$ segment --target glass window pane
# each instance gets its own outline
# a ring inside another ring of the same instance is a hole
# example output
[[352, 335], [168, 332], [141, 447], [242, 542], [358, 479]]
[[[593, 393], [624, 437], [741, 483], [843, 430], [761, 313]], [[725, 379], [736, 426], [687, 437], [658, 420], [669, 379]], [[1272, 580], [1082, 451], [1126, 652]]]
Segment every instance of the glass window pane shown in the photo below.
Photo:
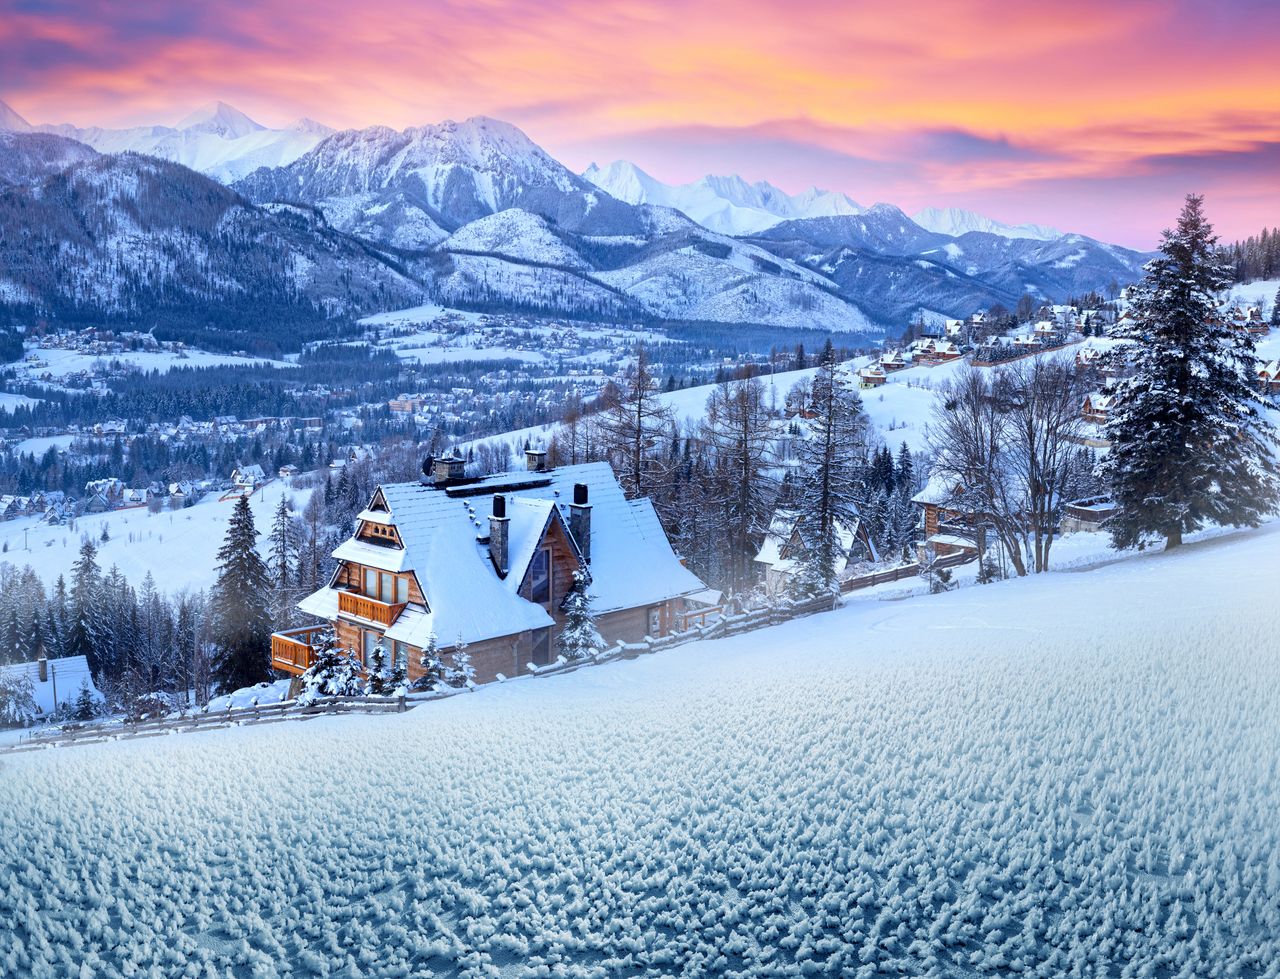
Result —
[[378, 572], [370, 569], [365, 569], [365, 594], [371, 597], [377, 597], [377, 592]]
[[545, 603], [550, 601], [549, 559], [549, 552], [544, 549], [540, 549], [534, 553], [530, 575], [531, 579], [531, 600], [537, 603]]
[[551, 629], [543, 629], [533, 632], [533, 641], [532, 662], [536, 665], [545, 665], [550, 663]]
[[396, 603], [407, 603], [409, 599], [409, 583], [407, 578], [401, 577], [397, 577], [396, 582]]

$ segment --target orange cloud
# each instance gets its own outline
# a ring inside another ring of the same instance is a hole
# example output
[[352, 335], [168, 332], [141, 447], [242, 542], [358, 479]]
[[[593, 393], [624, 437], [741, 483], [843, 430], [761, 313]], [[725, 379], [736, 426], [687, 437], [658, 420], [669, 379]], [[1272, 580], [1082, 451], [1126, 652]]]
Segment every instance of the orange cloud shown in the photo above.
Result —
[[[183, 10], [160, 0], [138, 0], [124, 11], [69, 0], [0, 17], [0, 64], [5, 64], [3, 97], [30, 119], [109, 125], [175, 119], [196, 102], [223, 97], [271, 124], [305, 114], [337, 126], [406, 125], [482, 113], [509, 119], [574, 166], [625, 147], [660, 177], [688, 178], [692, 163], [723, 159], [727, 168], [750, 171], [762, 145], [792, 147], [769, 158], [782, 171], [756, 175], [794, 188], [823, 180], [860, 198], [966, 205], [1000, 194], [1021, 219], [1052, 221], [1063, 182], [1127, 180], [1158, 168], [1152, 160], [1214, 161], [1224, 173], [1237, 163], [1259, 226], [1280, 210], [1280, 179], [1251, 165], [1280, 141], [1280, 5], [1253, 0], [1201, 4], [1188, 0], [1081, 0], [1070, 7], [1028, 0], [812, 0], [803, 4], [766, 0], [677, 3], [664, 0], [504, 0], [368, 3], [215, 0]], [[1205, 168], [1186, 164], [1187, 180], [1205, 178]], [[646, 157], [642, 136], [660, 136]], [[697, 152], [680, 153], [682, 131]], [[1101, 234], [1110, 220], [1104, 213], [1094, 225]], [[1077, 205], [1070, 219], [1088, 221]]]

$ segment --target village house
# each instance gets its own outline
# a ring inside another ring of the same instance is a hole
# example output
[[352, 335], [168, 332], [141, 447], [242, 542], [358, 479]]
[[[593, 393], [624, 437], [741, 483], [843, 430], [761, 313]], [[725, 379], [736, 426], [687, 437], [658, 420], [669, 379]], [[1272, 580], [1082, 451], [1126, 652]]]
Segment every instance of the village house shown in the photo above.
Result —
[[290, 463], [279, 467], [277, 474], [280, 479], [289, 479], [299, 474], [299, 467]]
[[925, 365], [935, 365], [959, 359], [962, 355], [956, 344], [948, 340], [933, 338], [916, 341], [912, 348], [913, 362]]
[[[684, 626], [686, 613], [715, 599], [673, 552], [649, 499], [628, 500], [606, 462], [547, 469], [545, 451], [527, 452], [527, 471], [466, 479], [463, 460], [452, 455], [426, 460], [422, 481], [381, 485], [358, 517], [355, 533], [332, 553], [339, 564], [328, 585], [299, 602], [298, 609], [332, 626], [338, 642], [365, 664], [379, 643], [417, 680], [422, 649], [434, 638], [446, 660], [459, 645], [465, 643], [479, 682], [519, 675], [556, 659], [555, 638], [564, 623], [563, 603], [574, 586], [574, 573], [584, 564], [589, 570], [598, 628], [607, 643], [663, 636]], [[272, 666], [287, 673], [302, 674], [311, 660], [316, 626], [275, 634], [272, 641]]]
[[1085, 396], [1082, 405], [1081, 416], [1084, 421], [1099, 425], [1105, 424], [1109, 417], [1114, 403], [1114, 395], [1098, 392], [1091, 392]]
[[231, 480], [235, 489], [246, 495], [253, 493], [257, 488], [267, 482], [267, 477], [260, 464], [236, 466], [231, 475]]
[[84, 510], [89, 513], [96, 513], [116, 509], [122, 505], [126, 488], [121, 480], [117, 478], [111, 477], [86, 482]]
[[880, 369], [886, 373], [890, 373], [908, 368], [911, 364], [901, 351], [895, 349], [881, 355], [878, 362]]
[[414, 413], [422, 409], [427, 402], [423, 395], [415, 395], [401, 394], [400, 396], [389, 401], [388, 406], [390, 411], [396, 413]]
[[1050, 343], [1057, 337], [1060, 328], [1058, 324], [1046, 320], [1042, 320], [1034, 324], [1032, 334], [1040, 343]]
[[886, 383], [887, 377], [883, 369], [876, 365], [860, 368], [857, 372], [858, 384], [861, 389], [873, 388], [881, 386]]
[[937, 557], [946, 557], [958, 554], [977, 555], [983, 548], [986, 521], [981, 515], [965, 508], [960, 502], [963, 498], [963, 488], [952, 478], [934, 469], [923, 489], [911, 499], [922, 508], [922, 524], [923, 534], [918, 546], [922, 556], [925, 549], [932, 549]]
[[[795, 576], [802, 567], [801, 558], [806, 548], [799, 531], [797, 512], [789, 509], [778, 509], [774, 514], [754, 561], [764, 572], [763, 586], [766, 593], [775, 599], [789, 594]], [[862, 521], [859, 517], [850, 527], [843, 521], [836, 521], [836, 550], [834, 571], [838, 580], [846, 579], [860, 563], [879, 561], [879, 555]]]
[[1257, 366], [1256, 375], [1259, 388], [1263, 393], [1272, 395], [1280, 394], [1280, 360], [1274, 360]]
[[1119, 507], [1106, 495], [1072, 501], [1065, 504], [1059, 528], [1060, 533], [1087, 532], [1097, 532], [1103, 529], [1105, 521], [1115, 514]]

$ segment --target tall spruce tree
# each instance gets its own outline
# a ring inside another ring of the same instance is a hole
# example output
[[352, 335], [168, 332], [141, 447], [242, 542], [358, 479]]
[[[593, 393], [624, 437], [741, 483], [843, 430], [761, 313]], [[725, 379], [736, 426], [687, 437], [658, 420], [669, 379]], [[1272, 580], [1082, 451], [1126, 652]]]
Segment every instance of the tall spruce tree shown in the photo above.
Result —
[[287, 499], [282, 496], [274, 513], [269, 538], [268, 566], [272, 581], [271, 615], [277, 628], [286, 628], [292, 625], [294, 619], [293, 606], [298, 576], [295, 572], [300, 549], [299, 533]]
[[1166, 549], [1181, 545], [1184, 535], [1206, 524], [1256, 526], [1263, 516], [1275, 510], [1280, 489], [1272, 453], [1278, 442], [1253, 383], [1254, 347], [1250, 333], [1230, 329], [1217, 314], [1218, 295], [1231, 283], [1231, 269], [1217, 256], [1215, 235], [1202, 210], [1202, 197], [1189, 194], [1175, 230], [1164, 232], [1159, 257], [1150, 262], [1133, 304], [1134, 325], [1121, 327], [1116, 334], [1134, 342], [1134, 373], [1117, 385], [1116, 402], [1105, 431], [1113, 446], [1102, 467], [1119, 510], [1109, 523], [1114, 545], [1120, 548], [1143, 547], [1154, 534], [1164, 538]]
[[212, 675], [224, 693], [266, 681], [270, 674], [269, 648], [272, 628], [269, 607], [271, 584], [268, 569], [256, 550], [257, 532], [248, 499], [240, 496], [235, 505], [224, 542], [218, 553], [219, 577], [213, 589], [210, 605], [210, 636], [215, 647]]
[[859, 517], [858, 508], [864, 494], [862, 455], [866, 441], [866, 422], [859, 396], [841, 373], [829, 339], [820, 354], [818, 369], [813, 380], [810, 405], [814, 416], [808, 423], [809, 433], [796, 446], [800, 464], [796, 500], [798, 515], [797, 527], [803, 548], [801, 573], [796, 577], [802, 591], [831, 590], [836, 584], [840, 524], [851, 529]]
[[66, 655], [84, 655], [95, 678], [101, 679], [101, 666], [98, 650], [104, 639], [105, 628], [101, 598], [102, 583], [94, 544], [86, 537], [81, 546], [79, 556], [71, 569], [72, 578], [69, 599], [69, 621], [64, 643]]

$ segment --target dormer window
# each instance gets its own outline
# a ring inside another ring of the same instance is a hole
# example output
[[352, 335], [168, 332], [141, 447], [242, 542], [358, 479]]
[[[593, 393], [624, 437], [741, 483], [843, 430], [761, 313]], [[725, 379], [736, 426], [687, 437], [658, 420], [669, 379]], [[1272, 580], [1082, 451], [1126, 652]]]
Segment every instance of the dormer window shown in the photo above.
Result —
[[531, 601], [538, 604], [548, 604], [552, 601], [550, 573], [551, 566], [550, 551], [545, 548], [540, 548], [534, 553], [529, 572], [531, 595]]

